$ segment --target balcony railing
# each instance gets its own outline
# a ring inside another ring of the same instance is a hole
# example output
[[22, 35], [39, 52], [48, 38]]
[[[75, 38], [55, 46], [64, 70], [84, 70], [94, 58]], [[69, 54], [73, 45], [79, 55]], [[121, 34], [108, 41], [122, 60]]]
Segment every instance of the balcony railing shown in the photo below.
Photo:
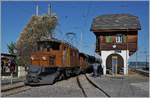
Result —
[[100, 43], [98, 46], [97, 44], [96, 51], [107, 50], [125, 50], [136, 51], [137, 49], [137, 43]]

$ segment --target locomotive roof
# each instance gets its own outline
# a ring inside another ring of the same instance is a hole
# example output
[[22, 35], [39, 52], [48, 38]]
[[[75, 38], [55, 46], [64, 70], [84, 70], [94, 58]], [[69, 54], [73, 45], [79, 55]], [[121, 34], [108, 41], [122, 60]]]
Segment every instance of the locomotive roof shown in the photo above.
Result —
[[54, 42], [62, 44], [61, 43], [68, 45], [68, 46], [77, 50], [78, 50], [78, 49], [69, 43], [65, 41], [56, 39], [57, 38], [54, 38], [50, 39], [44, 39], [37, 42]]
[[140, 30], [141, 28], [139, 20], [137, 16], [134, 16], [130, 14], [105, 14], [103, 15], [97, 16], [97, 17], [93, 19], [93, 24], [92, 22], [91, 29], [92, 31], [101, 30], [118, 30], [116, 31], [123, 30], [128, 30], [126, 29], [131, 30]]
[[81, 55], [87, 57], [90, 55], [80, 52], [79, 55]]

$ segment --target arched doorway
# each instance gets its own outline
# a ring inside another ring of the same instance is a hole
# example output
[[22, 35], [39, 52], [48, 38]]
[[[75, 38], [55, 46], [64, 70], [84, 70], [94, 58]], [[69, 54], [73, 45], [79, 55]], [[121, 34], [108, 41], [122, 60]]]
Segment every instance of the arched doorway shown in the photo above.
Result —
[[105, 73], [111, 74], [109, 73], [116, 74], [123, 74], [124, 61], [121, 55], [117, 54], [112, 54], [108, 56], [106, 60], [106, 68], [107, 72]]

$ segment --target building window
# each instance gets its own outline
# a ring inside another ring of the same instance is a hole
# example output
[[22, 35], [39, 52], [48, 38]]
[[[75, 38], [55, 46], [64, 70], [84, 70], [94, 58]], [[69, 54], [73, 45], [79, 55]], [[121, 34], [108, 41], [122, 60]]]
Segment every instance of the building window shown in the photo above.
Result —
[[106, 36], [106, 43], [112, 43], [112, 36]]
[[100, 50], [99, 49], [99, 37], [97, 37], [96, 40], [96, 51]]
[[123, 42], [126, 43], [127, 42], [127, 38], [126, 35], [123, 35]]
[[123, 35], [121, 34], [117, 34], [116, 37], [116, 43], [122, 43], [123, 41]]

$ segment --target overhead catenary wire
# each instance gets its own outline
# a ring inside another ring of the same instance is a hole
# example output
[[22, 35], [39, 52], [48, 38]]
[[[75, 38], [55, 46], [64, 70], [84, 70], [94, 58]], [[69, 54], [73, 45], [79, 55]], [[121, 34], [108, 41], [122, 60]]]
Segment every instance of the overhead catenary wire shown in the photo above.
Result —
[[[89, 22], [87, 22], [89, 14], [91, 7], [91, 2], [89, 2], [89, 4], [87, 6], [87, 10], [84, 10], [87, 12], [83, 13], [82, 17], [83, 15], [83, 19], [84, 23], [83, 21], [83, 26], [87, 26], [87, 23]], [[87, 28], [81, 28], [80, 39], [80, 47], [81, 49], [80, 50], [86, 47], [85, 46], [84, 43], [85, 45], [84, 36], [86, 34], [84, 34], [86, 30], [85, 29]]]

